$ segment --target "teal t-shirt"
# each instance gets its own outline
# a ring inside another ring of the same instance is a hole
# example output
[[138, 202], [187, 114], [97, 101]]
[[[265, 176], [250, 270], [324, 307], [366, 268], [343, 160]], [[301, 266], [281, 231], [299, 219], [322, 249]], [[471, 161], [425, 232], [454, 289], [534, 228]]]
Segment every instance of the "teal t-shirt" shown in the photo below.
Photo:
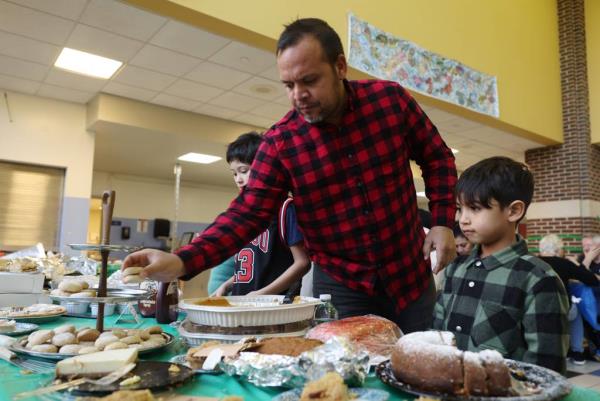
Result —
[[235, 261], [233, 256], [220, 264], [211, 269], [211, 271], [208, 283], [208, 293], [209, 295], [215, 292], [219, 287], [223, 283], [233, 276], [235, 268]]

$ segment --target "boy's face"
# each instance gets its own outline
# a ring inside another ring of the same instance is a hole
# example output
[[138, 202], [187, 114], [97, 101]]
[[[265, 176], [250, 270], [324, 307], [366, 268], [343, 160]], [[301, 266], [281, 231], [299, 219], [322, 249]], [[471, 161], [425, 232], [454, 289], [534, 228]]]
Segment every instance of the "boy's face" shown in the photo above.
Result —
[[463, 256], [469, 255], [473, 247], [472, 243], [467, 240], [468, 239], [463, 236], [457, 236], [456, 238], [455, 236], [456, 251], [458, 255]]
[[497, 201], [493, 200], [490, 203], [492, 208], [487, 208], [480, 204], [469, 205], [463, 204], [458, 198], [457, 203], [457, 213], [461, 230], [469, 242], [492, 248], [497, 244], [504, 241], [510, 236], [514, 237], [515, 224], [509, 220], [509, 207], [505, 208], [501, 208]]
[[233, 160], [230, 164], [230, 170], [232, 171], [234, 180], [236, 184], [240, 190], [245, 187], [248, 181], [250, 173], [250, 164], [243, 163], [238, 160]]

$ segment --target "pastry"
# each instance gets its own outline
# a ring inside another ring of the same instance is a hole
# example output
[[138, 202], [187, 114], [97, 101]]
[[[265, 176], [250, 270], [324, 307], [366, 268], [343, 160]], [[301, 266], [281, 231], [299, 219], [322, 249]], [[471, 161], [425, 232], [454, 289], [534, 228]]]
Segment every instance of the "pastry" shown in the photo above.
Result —
[[456, 348], [454, 335], [450, 332], [436, 331], [426, 331], [407, 334], [399, 339], [392, 353], [391, 361], [392, 369], [396, 378], [421, 390], [441, 392], [446, 394], [504, 396], [511, 395], [512, 391], [509, 370], [501, 354], [492, 350], [485, 350], [478, 353], [461, 351]]
[[346, 401], [350, 399], [347, 386], [345, 385], [342, 377], [336, 372], [328, 372], [323, 377], [318, 380], [309, 382], [305, 385], [300, 398], [300, 401]]
[[119, 349], [80, 355], [60, 361], [56, 364], [56, 374], [57, 378], [75, 376], [84, 376], [88, 377], [99, 376], [103, 376], [137, 360], [138, 352], [136, 349]]

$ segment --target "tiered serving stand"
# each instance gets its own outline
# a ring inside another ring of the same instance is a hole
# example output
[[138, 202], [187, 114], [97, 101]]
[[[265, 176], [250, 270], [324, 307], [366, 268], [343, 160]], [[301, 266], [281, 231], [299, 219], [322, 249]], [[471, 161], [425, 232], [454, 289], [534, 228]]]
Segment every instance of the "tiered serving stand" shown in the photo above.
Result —
[[102, 223], [101, 227], [102, 239], [101, 244], [70, 244], [70, 247], [75, 250], [88, 251], [99, 251], [101, 255], [101, 266], [98, 289], [96, 297], [84, 297], [62, 296], [50, 295], [50, 298], [57, 301], [80, 302], [89, 302], [98, 303], [98, 308], [96, 320], [96, 329], [100, 332], [104, 332], [104, 304], [111, 303], [123, 302], [127, 303], [144, 299], [149, 298], [149, 292], [144, 290], [136, 289], [111, 289], [107, 288], [107, 274], [108, 258], [111, 251], [122, 251], [131, 252], [139, 249], [139, 247], [135, 247], [120, 245], [110, 245], [110, 229], [111, 225], [115, 199], [115, 191], [104, 191], [102, 198]]

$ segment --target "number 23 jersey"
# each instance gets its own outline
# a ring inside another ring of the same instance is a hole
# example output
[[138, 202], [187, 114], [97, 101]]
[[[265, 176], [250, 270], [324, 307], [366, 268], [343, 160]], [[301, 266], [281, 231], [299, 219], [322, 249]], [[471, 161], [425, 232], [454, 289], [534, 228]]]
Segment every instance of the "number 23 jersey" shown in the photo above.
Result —
[[281, 207], [277, 219], [272, 221], [267, 229], [235, 255], [235, 261], [234, 284], [232, 290], [232, 295], [245, 295], [250, 292], [258, 290], [273, 282], [293, 264], [293, 257], [289, 247], [303, 241], [303, 237], [299, 230], [297, 225], [295, 209], [292, 202], [292, 198], [288, 198]]

